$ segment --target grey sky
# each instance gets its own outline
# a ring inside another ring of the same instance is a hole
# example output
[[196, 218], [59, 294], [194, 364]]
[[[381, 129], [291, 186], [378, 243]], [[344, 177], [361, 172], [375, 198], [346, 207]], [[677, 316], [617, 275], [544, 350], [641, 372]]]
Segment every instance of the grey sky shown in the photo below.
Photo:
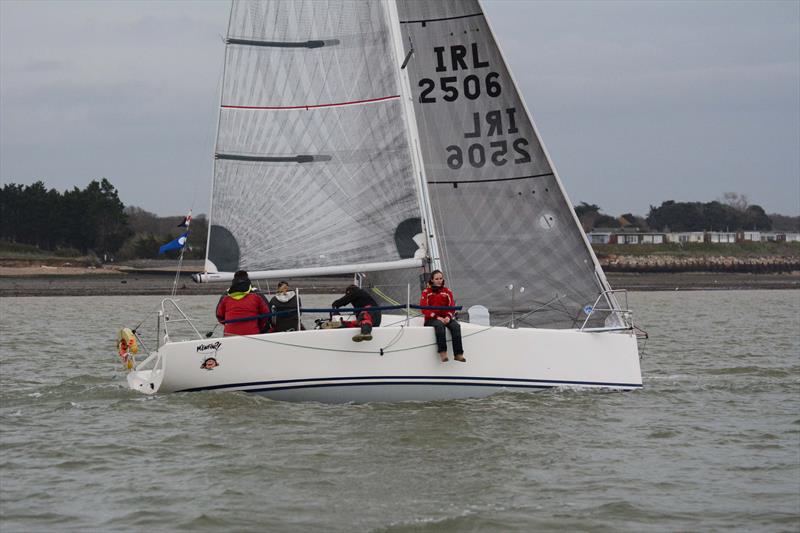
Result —
[[[720, 1], [565, 1], [488, 0], [483, 4], [572, 202], [598, 203], [609, 214], [642, 213], [665, 200], [710, 201], [729, 191], [743, 193], [770, 212], [800, 215], [800, 0], [732, 2]], [[183, 213], [192, 203], [196, 212], [207, 212], [223, 47], [229, 4], [225, 1], [113, 1], [97, 2], [0, 0], [0, 181], [29, 184], [38, 179], [60, 190], [84, 186], [92, 179], [107, 177], [118, 187], [123, 201], [163, 215]]]

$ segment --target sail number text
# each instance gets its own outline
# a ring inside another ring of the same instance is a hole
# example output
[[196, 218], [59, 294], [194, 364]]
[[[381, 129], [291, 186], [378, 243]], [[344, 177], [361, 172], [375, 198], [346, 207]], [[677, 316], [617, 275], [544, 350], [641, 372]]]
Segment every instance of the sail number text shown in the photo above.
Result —
[[[441, 92], [440, 98], [447, 102], [454, 102], [462, 95], [468, 99], [474, 100], [481, 96], [482, 92], [491, 97], [497, 97], [503, 92], [499, 81], [499, 72], [490, 72], [485, 75], [470, 74], [460, 81], [457, 76], [445, 76], [438, 78], [438, 82], [430, 78], [423, 78], [419, 80], [418, 85], [422, 90], [420, 94], [420, 103], [433, 103], [437, 101], [437, 96], [431, 95], [438, 86]], [[471, 43], [469, 48], [463, 45], [441, 46], [433, 48], [436, 66], [434, 71], [439, 72], [489, 68], [489, 62], [481, 59], [477, 43]]]
[[[491, 97], [496, 97], [500, 95], [502, 91], [500, 83], [498, 82], [499, 74], [496, 72], [491, 72], [486, 76], [484, 82], [481, 78], [474, 74], [465, 77], [461, 84], [456, 76], [439, 77], [439, 84], [442, 94], [441, 98], [445, 101], [450, 102], [455, 102], [462, 93], [467, 99], [474, 100], [480, 97], [483, 85], [486, 94]], [[419, 86], [422, 90], [420, 94], [420, 103], [433, 103], [437, 101], [436, 96], [430, 96], [437, 86], [436, 82], [432, 79], [428, 78], [424, 78], [419, 81]]]
[[[507, 164], [522, 164], [531, 162], [530, 143], [525, 137], [520, 136], [516, 121], [516, 108], [509, 107], [482, 112], [472, 112], [472, 122], [463, 137], [467, 142], [445, 146], [447, 167], [454, 170], [460, 169], [465, 163], [475, 168], [481, 168], [490, 163], [495, 166], [503, 166]], [[496, 70], [486, 73], [470, 74], [461, 79], [457, 76], [443, 76], [436, 78], [423, 78], [418, 81], [420, 104], [431, 104], [440, 101], [451, 103], [463, 97], [469, 100], [476, 100], [481, 97], [498, 98], [503, 92], [500, 75]], [[440, 73], [491, 68], [490, 62], [481, 58], [478, 43], [472, 43], [468, 46], [458, 45], [434, 47], [435, 72]]]
[[[446, 146], [448, 167], [452, 169], [459, 169], [463, 165], [466, 151], [466, 159], [472, 167], [480, 168], [484, 166], [488, 160], [496, 166], [502, 166], [511, 161], [516, 164], [530, 163], [531, 158], [527, 148], [529, 144], [526, 138], [519, 137], [510, 141], [504, 140], [497, 140], [489, 142], [488, 149], [481, 143], [477, 142], [470, 144], [465, 150], [457, 145]], [[519, 131], [516, 124], [516, 108], [507, 108], [503, 110], [492, 110], [484, 114], [476, 112], [472, 114], [473, 122], [471, 130], [464, 133], [464, 139], [472, 139], [517, 134]]]

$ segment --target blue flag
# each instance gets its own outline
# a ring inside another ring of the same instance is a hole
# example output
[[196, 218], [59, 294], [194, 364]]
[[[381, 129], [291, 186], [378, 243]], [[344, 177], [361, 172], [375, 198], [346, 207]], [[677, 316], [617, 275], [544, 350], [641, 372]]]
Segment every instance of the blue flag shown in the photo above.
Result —
[[158, 253], [159, 255], [171, 250], [175, 250], [183, 248], [185, 245], [189, 232], [186, 232], [168, 243], [161, 246]]

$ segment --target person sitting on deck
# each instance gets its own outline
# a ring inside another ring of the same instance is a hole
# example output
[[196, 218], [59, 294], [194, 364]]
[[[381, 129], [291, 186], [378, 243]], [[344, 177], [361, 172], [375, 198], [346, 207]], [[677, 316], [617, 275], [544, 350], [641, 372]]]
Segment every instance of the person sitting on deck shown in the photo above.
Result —
[[298, 308], [301, 304], [299, 301], [295, 291], [291, 290], [287, 281], [280, 281], [277, 286], [277, 290], [276, 295], [269, 301], [271, 313], [281, 313], [272, 316], [272, 326], [269, 332], [279, 332], [294, 331], [298, 330], [298, 324], [300, 330], [305, 330], [305, 328], [298, 318]]
[[[353, 336], [352, 340], [356, 342], [367, 341], [372, 340], [371, 328], [380, 326], [382, 316], [380, 310], [368, 311], [364, 310], [359, 312], [355, 321], [344, 322], [345, 327], [361, 327], [360, 333]], [[378, 307], [377, 303], [369, 293], [355, 285], [351, 285], [346, 288], [345, 295], [335, 301], [330, 305], [334, 308], [338, 308], [350, 304], [357, 309], [361, 309], [371, 307]]]
[[[216, 317], [219, 322], [224, 324], [224, 336], [255, 335], [263, 332], [267, 329], [268, 318], [257, 318], [258, 315], [265, 315], [269, 313], [269, 307], [263, 295], [255, 290], [252, 286], [247, 271], [240, 270], [235, 273], [232, 284], [226, 293], [220, 299], [216, 308]], [[226, 322], [232, 320], [252, 317], [252, 319], [232, 322]]]
[[[438, 352], [442, 363], [448, 361], [445, 329], [449, 329], [451, 333], [455, 361], [466, 362], [463, 351], [460, 325], [455, 317], [455, 311], [451, 309], [422, 309], [426, 325], [434, 328]], [[420, 301], [420, 307], [455, 307], [455, 300], [452, 291], [445, 286], [443, 273], [439, 270], [435, 270], [430, 274], [428, 286], [423, 290]]]

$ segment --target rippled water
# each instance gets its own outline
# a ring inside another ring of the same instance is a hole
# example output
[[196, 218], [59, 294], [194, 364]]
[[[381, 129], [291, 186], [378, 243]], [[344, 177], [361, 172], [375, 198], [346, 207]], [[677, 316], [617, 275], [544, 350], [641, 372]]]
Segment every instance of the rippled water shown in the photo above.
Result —
[[[242, 393], [197, 393], [145, 397], [127, 390], [113, 347], [116, 328], [135, 324], [159, 299], [151, 297], [2, 298], [0, 367], [0, 531], [61, 531], [162, 531], [520, 531], [565, 529], [594, 531], [737, 530], [799, 531], [800, 519], [800, 291], [733, 291], [729, 292], [634, 293], [629, 298], [642, 326], [651, 333], [643, 358], [644, 390], [630, 393], [560, 391], [498, 394], [487, 399], [413, 404], [333, 405], [281, 403]], [[189, 297], [184, 300], [192, 315], [206, 317], [210, 328], [215, 297]]]

